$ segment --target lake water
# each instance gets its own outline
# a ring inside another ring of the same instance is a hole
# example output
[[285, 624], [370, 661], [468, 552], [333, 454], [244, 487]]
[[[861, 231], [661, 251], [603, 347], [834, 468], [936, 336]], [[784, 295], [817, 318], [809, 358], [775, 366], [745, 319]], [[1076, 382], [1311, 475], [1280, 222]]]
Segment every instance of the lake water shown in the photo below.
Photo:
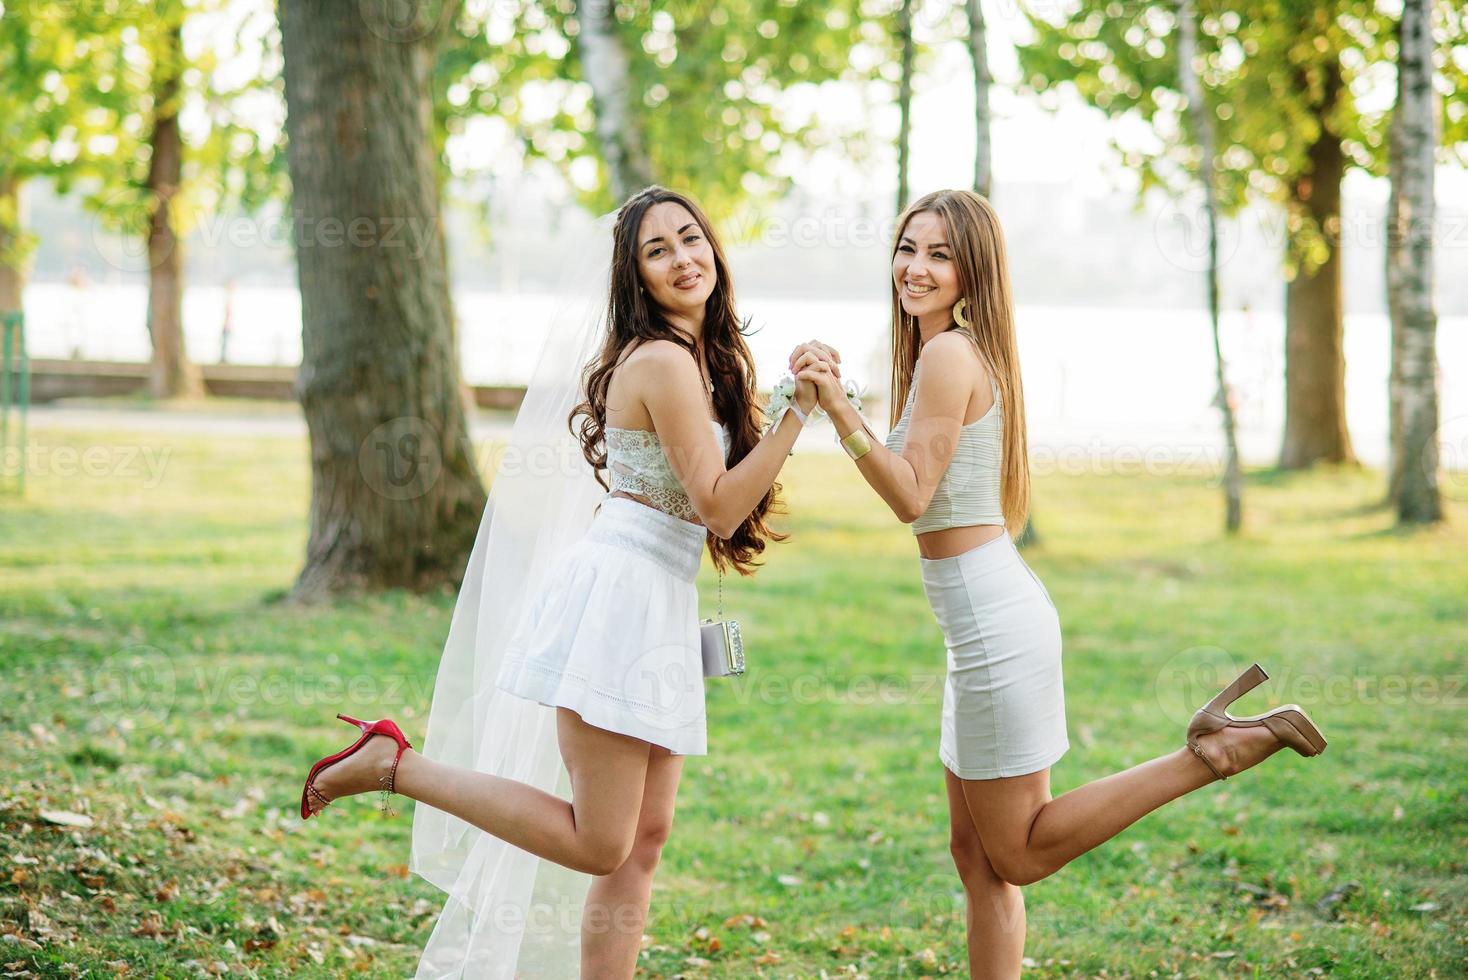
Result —
[[[1029, 428], [1037, 468], [1086, 459], [1089, 466], [1136, 466], [1144, 459], [1205, 462], [1220, 459], [1221, 438], [1214, 399], [1213, 356], [1206, 315], [1201, 311], [1027, 306], [1016, 310]], [[759, 331], [750, 339], [761, 379], [770, 382], [784, 372], [787, 354], [796, 343], [815, 336], [840, 348], [846, 374], [882, 392], [888, 309], [884, 299], [804, 299], [746, 296], [739, 307]], [[61, 283], [32, 283], [26, 292], [30, 355], [133, 361], [147, 360], [146, 291], [141, 285], [92, 285], [80, 290]], [[1281, 311], [1229, 312], [1223, 322], [1224, 349], [1236, 395], [1242, 454], [1248, 463], [1265, 464], [1276, 459], [1282, 429], [1284, 352]], [[538, 353], [538, 331], [556, 305], [551, 294], [458, 291], [463, 374], [473, 384], [524, 383]], [[1386, 456], [1389, 325], [1384, 314], [1346, 318], [1348, 422], [1356, 451], [1366, 463], [1381, 466]], [[300, 297], [294, 288], [248, 287], [234, 291], [227, 360], [244, 364], [298, 364], [301, 354]], [[1441, 318], [1438, 332], [1445, 462], [1468, 467], [1468, 318]], [[223, 287], [190, 287], [185, 298], [186, 340], [191, 357], [202, 362], [219, 361], [226, 295]], [[886, 409], [866, 413], [879, 424]]]

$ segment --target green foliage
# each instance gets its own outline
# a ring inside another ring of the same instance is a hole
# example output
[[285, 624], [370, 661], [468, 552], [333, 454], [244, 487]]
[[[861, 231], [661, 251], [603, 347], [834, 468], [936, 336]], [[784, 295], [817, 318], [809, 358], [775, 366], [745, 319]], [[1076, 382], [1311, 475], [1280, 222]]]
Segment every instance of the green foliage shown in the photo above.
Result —
[[1434, 33], [1437, 40], [1437, 49], [1434, 61], [1437, 71], [1436, 86], [1442, 101], [1443, 111], [1440, 143], [1463, 165], [1468, 166], [1468, 8], [1452, 0], [1439, 0], [1434, 5]]
[[[285, 195], [283, 108], [278, 111], [280, 125], [262, 134], [254, 126], [262, 110], [282, 105], [278, 33], [269, 7], [231, 5], [225, 0], [161, 0], [153, 3], [125, 0], [64, 3], [26, 0], [6, 5], [0, 15], [0, 178], [50, 178], [60, 194], [77, 190], [110, 228], [141, 233], [149, 213], [146, 183], [149, 149], [159, 85], [171, 72], [180, 79], [179, 101], [167, 110], [184, 112], [184, 188], [174, 200], [174, 219], [180, 235], [206, 214], [233, 207], [250, 210]], [[179, 26], [195, 18], [208, 22], [192, 54], [177, 52], [172, 39]], [[14, 214], [0, 214], [0, 227], [16, 231]], [[214, 47], [220, 37], [234, 39], [234, 47], [222, 51]], [[221, 70], [228, 61], [235, 80], [227, 82]]]
[[128, 2], [71, 4], [38, 2], [0, 4], [0, 174], [27, 179], [41, 175], [55, 179], [63, 193], [76, 178], [91, 174], [111, 161], [120, 118], [129, 109], [129, 91], [118, 82], [122, 67], [119, 37], [128, 20], [116, 11], [129, 9]]
[[[109, 228], [140, 234], [151, 208], [147, 183], [150, 135], [161, 112], [180, 113], [184, 152], [182, 186], [172, 201], [171, 218], [180, 237], [209, 216], [236, 207], [247, 211], [287, 196], [283, 85], [278, 28], [271, 7], [231, 5], [227, 0], [161, 0], [155, 3], [126, 5], [116, 58], [115, 87], [126, 94], [125, 108], [118, 121], [119, 142], [106, 167], [87, 183], [85, 202]], [[159, 87], [171, 74], [179, 79], [179, 99], [172, 107], [158, 104]], [[172, 35], [181, 28], [194, 29], [201, 40], [176, 51]]]
[[[661, 182], [693, 191], [715, 217], [729, 216], [745, 201], [769, 198], [789, 184], [776, 173], [775, 161], [787, 148], [816, 149], [838, 141], [850, 158], [861, 160], [869, 147], [865, 133], [833, 132], [814, 118], [794, 119], [781, 114], [775, 104], [783, 90], [840, 79], [861, 82], [878, 77], [891, 45], [887, 25], [894, 5], [883, 0], [841, 0], [818, 4], [779, 0], [741, 0], [713, 5], [692, 0], [634, 0], [615, 7], [636, 100], [632, 109], [655, 174]], [[614, 206], [595, 134], [591, 92], [583, 77], [575, 44], [579, 27], [574, 0], [525, 0], [492, 6], [489, 22], [461, 24], [442, 50], [435, 71], [435, 114], [441, 131], [456, 132], [470, 115], [493, 114], [523, 141], [528, 158], [547, 160], [562, 172], [584, 205], [599, 213]]]
[[[76, 180], [105, 173], [121, 148], [121, 120], [129, 110], [130, 94], [118, 81], [121, 69], [120, 34], [125, 25], [128, 2], [68, 4], [24, 0], [0, 5], [0, 181], [22, 183], [36, 177], [51, 178], [64, 194]], [[22, 261], [34, 245], [34, 237], [24, 233], [11, 205], [0, 205], [0, 239], [12, 243], [0, 261], [12, 266]]]
[[[1370, 84], [1381, 82], [1381, 68], [1391, 49], [1395, 23], [1367, 0], [1205, 0], [1199, 4], [1199, 72], [1219, 143], [1214, 152], [1221, 206], [1233, 212], [1255, 195], [1288, 203], [1308, 169], [1307, 153], [1324, 128], [1341, 138], [1349, 164], [1377, 173], [1386, 172], [1386, 113], [1363, 111], [1356, 99]], [[1136, 116], [1150, 125], [1158, 140], [1152, 149], [1124, 148], [1123, 160], [1141, 175], [1143, 191], [1156, 186], [1177, 193], [1193, 182], [1198, 152], [1180, 89], [1175, 51], [1176, 6], [1166, 0], [1085, 0], [1052, 19], [1030, 15], [1035, 37], [1018, 48], [1024, 84], [1040, 93], [1067, 82], [1090, 104], [1115, 117]], [[1313, 266], [1325, 258], [1325, 237], [1302, 215], [1291, 214], [1293, 259]]]

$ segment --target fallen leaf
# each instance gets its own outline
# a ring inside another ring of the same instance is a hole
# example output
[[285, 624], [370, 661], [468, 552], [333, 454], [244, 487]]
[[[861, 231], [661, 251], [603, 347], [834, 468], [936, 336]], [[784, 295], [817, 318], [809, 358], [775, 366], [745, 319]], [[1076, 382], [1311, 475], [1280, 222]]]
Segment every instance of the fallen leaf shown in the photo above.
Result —
[[82, 814], [66, 811], [48, 811], [44, 810], [39, 812], [40, 819], [52, 824], [82, 828], [90, 828], [95, 824], [92, 817]]
[[162, 924], [161, 916], [155, 912], [150, 912], [145, 914], [141, 925], [132, 931], [132, 936], [148, 938], [155, 938], [165, 935]]

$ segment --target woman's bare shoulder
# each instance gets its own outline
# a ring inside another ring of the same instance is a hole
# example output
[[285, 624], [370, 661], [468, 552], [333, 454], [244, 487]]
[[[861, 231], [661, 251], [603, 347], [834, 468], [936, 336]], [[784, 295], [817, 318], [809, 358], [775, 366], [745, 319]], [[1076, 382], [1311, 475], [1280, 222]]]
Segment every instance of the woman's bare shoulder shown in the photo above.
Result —
[[972, 338], [958, 330], [950, 330], [934, 337], [922, 346], [918, 360], [918, 366], [925, 376], [941, 375], [946, 381], [951, 382], [967, 378], [979, 383], [987, 382], [988, 373]]

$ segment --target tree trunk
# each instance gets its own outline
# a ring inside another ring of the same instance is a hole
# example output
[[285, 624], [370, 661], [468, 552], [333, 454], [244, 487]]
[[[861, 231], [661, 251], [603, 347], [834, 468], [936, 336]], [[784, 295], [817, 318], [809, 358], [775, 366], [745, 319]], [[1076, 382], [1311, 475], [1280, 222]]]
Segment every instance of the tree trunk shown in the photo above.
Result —
[[204, 394], [201, 371], [187, 357], [182, 320], [183, 267], [182, 248], [172, 221], [172, 204], [182, 181], [182, 146], [178, 117], [183, 52], [180, 20], [166, 31], [155, 69], [153, 124], [148, 178], [150, 217], [147, 241], [149, 268], [148, 323], [152, 347], [150, 386], [154, 398], [199, 398]]
[[20, 208], [21, 180], [12, 173], [0, 177], [0, 313], [22, 310], [26, 273], [26, 261], [19, 246], [24, 224]]
[[1430, 30], [1431, 0], [1405, 0], [1399, 28], [1398, 99], [1391, 126], [1390, 163], [1392, 185], [1388, 216], [1387, 285], [1392, 324], [1390, 493], [1401, 524], [1434, 523], [1444, 518], [1437, 477], [1439, 408], [1436, 371], [1436, 315], [1433, 303], [1434, 154], [1437, 145], [1435, 96], [1432, 87], [1434, 41]]
[[577, 46], [583, 72], [592, 89], [596, 131], [603, 158], [607, 165], [613, 194], [619, 203], [654, 182], [651, 166], [645, 153], [641, 130], [632, 110], [632, 88], [628, 59], [618, 28], [615, 12], [616, 5], [605, 0], [590, 0], [576, 4], [579, 26]]
[[396, 41], [370, 29], [353, 5], [339, 7], [284, 0], [278, 5], [284, 58], [288, 148], [303, 326], [303, 358], [297, 386], [310, 433], [312, 489], [307, 557], [291, 598], [305, 602], [334, 593], [391, 587], [425, 590], [459, 581], [485, 505], [461, 402], [459, 361], [448, 303], [448, 284], [430, 132], [429, 75], [431, 41]]
[[[1355, 459], [1346, 423], [1344, 379], [1342, 274], [1340, 223], [1341, 186], [1345, 161], [1340, 138], [1322, 124], [1320, 135], [1308, 152], [1309, 168], [1291, 184], [1291, 211], [1308, 217], [1305, 234], [1322, 236], [1330, 252], [1324, 262], [1314, 268], [1299, 259], [1303, 250], [1292, 230], [1291, 245], [1299, 267], [1286, 289], [1286, 389], [1285, 430], [1279, 465], [1284, 469], [1304, 469], [1317, 462], [1354, 463]], [[1329, 112], [1333, 97], [1320, 109], [1322, 120]]]
[[1195, 67], [1197, 23], [1192, 0], [1179, 0], [1178, 58], [1181, 88], [1187, 100], [1195, 139], [1199, 147], [1199, 180], [1203, 187], [1208, 236], [1208, 262], [1206, 276], [1206, 291], [1215, 361], [1216, 400], [1221, 412], [1225, 445], [1225, 477], [1224, 481], [1226, 512], [1225, 529], [1228, 534], [1237, 534], [1242, 526], [1242, 480], [1238, 454], [1236, 425], [1227, 385], [1225, 365], [1221, 349], [1218, 241], [1219, 208], [1217, 199], [1214, 163], [1216, 139], [1201, 82]]
[[900, 118], [897, 144], [898, 156], [898, 178], [896, 212], [900, 214], [908, 206], [909, 190], [910, 123], [915, 51], [912, 23], [913, 7], [917, 0], [902, 0], [898, 13], [898, 35], [901, 48], [900, 74], [898, 100]]
[[1405, 262], [1405, 249], [1396, 228], [1397, 222], [1399, 183], [1394, 172], [1390, 177], [1392, 184], [1386, 217], [1386, 287], [1390, 329], [1390, 364], [1388, 384], [1388, 415], [1387, 504], [1396, 508], [1400, 498], [1403, 459], [1402, 448], [1403, 442], [1401, 408], [1403, 397], [1403, 380], [1401, 374], [1404, 363], [1403, 340], [1403, 315], [1399, 305], [1401, 291], [1392, 280], [1399, 274], [1400, 263]]
[[966, 0], [969, 29], [969, 51], [974, 67], [976, 138], [973, 189], [986, 198], [992, 197], [992, 164], [991, 113], [989, 95], [992, 78], [987, 59], [986, 30], [980, 0]]

